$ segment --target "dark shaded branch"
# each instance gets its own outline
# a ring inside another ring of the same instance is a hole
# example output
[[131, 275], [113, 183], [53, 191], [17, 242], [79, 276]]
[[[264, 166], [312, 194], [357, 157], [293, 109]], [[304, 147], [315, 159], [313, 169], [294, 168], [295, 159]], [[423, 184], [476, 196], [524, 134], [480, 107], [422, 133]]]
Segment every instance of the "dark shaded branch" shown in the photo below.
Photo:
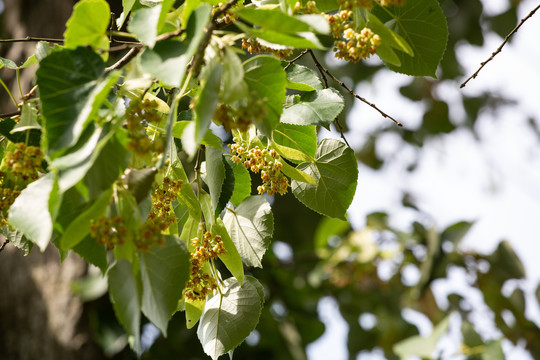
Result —
[[311, 50], [309, 50], [317, 68], [318, 68], [321, 73], [325, 73], [327, 75], [336, 82], [353, 96], [359, 100], [370, 106], [374, 109], [378, 111], [384, 118], [388, 118], [392, 120], [395, 124], [401, 127], [403, 126], [403, 124], [377, 107], [375, 104], [370, 102], [356, 93], [350, 88], [342, 81], [336, 77], [327, 69], [320, 64]]
[[324, 71], [324, 67], [323, 67], [315, 56], [315, 55], [312, 50], [308, 50], [320, 74], [322, 79], [323, 79], [323, 83], [325, 88], [328, 88], [328, 82]]
[[191, 65], [190, 70], [195, 77], [198, 76], [203, 61], [206, 48], [209, 44], [213, 32], [218, 26], [216, 19], [236, 4], [240, 0], [230, 0], [226, 3], [215, 12], [203, 38], [200, 43], [198, 49], [193, 58]]
[[9, 239], [6, 239], [0, 248], [0, 252], [4, 250], [5, 246], [10, 242]]
[[536, 11], [540, 8], [540, 5], [539, 5], [531, 11], [527, 16], [523, 18], [517, 26], [506, 36], [504, 40], [498, 48], [491, 55], [486, 61], [480, 63], [480, 66], [473, 75], [472, 75], [464, 82], [460, 85], [460, 89], [461, 88], [465, 87], [467, 83], [471, 80], [476, 78], [484, 66], [488, 63], [493, 60], [496, 55], [501, 52], [503, 48], [509, 40], [512, 35], [516, 33], [519, 29], [527, 20], [533, 16]]
[[114, 64], [110, 66], [105, 69], [105, 73], [108, 73], [114, 70], [120, 69], [120, 68], [124, 66], [136, 56], [140, 51], [142, 47], [142, 43], [140, 46], [131, 48], [123, 57]]
[[21, 110], [19, 108], [19, 110], [8, 113], [6, 113], [0, 114], [0, 118], [3, 119], [9, 117], [16, 116], [14, 115], [19, 115], [21, 114]]
[[297, 56], [293, 59], [289, 61], [287, 65], [284, 67], [284, 71], [286, 71], [293, 63], [297, 61], [301, 58], [306, 54], [307, 54], [309, 50], [307, 49], [306, 49], [303, 51]]
[[65, 41], [62, 39], [51, 38], [47, 38], [35, 37], [28, 36], [24, 38], [6, 39], [0, 39], [0, 43], [6, 43], [27, 42], [35, 42], [44, 41], [56, 43], [62, 43]]

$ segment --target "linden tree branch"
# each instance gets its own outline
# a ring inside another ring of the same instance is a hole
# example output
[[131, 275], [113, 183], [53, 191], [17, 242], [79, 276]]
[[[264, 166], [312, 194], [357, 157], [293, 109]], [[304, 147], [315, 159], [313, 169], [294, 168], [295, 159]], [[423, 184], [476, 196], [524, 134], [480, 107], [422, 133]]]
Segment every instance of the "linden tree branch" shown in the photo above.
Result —
[[[356, 93], [350, 88], [342, 81], [333, 75], [329, 70], [322, 66], [313, 53], [311, 49], [309, 51], [314, 61], [316, 66], [322, 74], [324, 73], [337, 83], [353, 96], [359, 100], [370, 106], [379, 112], [384, 118], [388, 118], [392, 120], [395, 124], [401, 127], [403, 126], [403, 124], [391, 116], [380, 109], [373, 103], [370, 102], [361, 96]], [[324, 76], [322, 80], [327, 80]]]
[[527, 20], [533, 16], [536, 11], [540, 8], [540, 5], [539, 5], [531, 11], [527, 16], [523, 18], [517, 26], [506, 36], [504, 40], [498, 48], [491, 55], [486, 61], [480, 63], [480, 67], [476, 71], [476, 72], [460, 85], [460, 89], [461, 88], [465, 87], [467, 83], [471, 80], [476, 78], [484, 66], [488, 63], [493, 60], [496, 55], [501, 52], [503, 48], [509, 40], [512, 35], [516, 33], [519, 29]]

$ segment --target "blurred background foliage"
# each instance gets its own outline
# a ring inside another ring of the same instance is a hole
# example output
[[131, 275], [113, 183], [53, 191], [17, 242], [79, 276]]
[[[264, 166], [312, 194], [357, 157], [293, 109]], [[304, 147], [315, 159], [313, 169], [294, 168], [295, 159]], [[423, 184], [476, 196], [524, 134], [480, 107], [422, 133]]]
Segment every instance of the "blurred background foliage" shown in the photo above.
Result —
[[[323, 218], [300, 205], [291, 194], [274, 199], [275, 243], [264, 258], [263, 269], [248, 269], [265, 285], [266, 303], [257, 331], [234, 352], [237, 359], [307, 359], [306, 347], [325, 333], [325, 327], [319, 316], [318, 305], [322, 298], [334, 298], [348, 327], [348, 358], [355, 359], [359, 353], [378, 349], [387, 359], [399, 359], [413, 353], [425, 358], [437, 358], [436, 345], [450, 323], [461, 327], [458, 337], [461, 346], [451, 351], [468, 359], [504, 359], [502, 339], [523, 347], [536, 359], [540, 359], [540, 329], [524, 314], [529, 301], [539, 301], [540, 289], [535, 299], [527, 299], [522, 290], [511, 282], [526, 277], [523, 266], [507, 241], [502, 241], [492, 254], [482, 254], [461, 250], [459, 243], [474, 223], [462, 221], [440, 230], [417, 208], [413, 198], [404, 191], [403, 204], [419, 219], [406, 230], [393, 228], [385, 212], [366, 214], [365, 227], [353, 229], [348, 223], [333, 219]], [[520, 0], [508, 0], [507, 11], [486, 17], [481, 0], [442, 0], [441, 5], [447, 17], [450, 36], [446, 53], [437, 74], [439, 79], [411, 77], [399, 90], [401, 95], [422, 107], [424, 116], [417, 127], [400, 128], [384, 118], [355, 150], [360, 166], [380, 170], [389, 159], [379, 156], [376, 149], [381, 133], [395, 133], [419, 153], [427, 140], [461, 130], [475, 132], [475, 122], [481, 112], [492, 111], [512, 101], [495, 92], [486, 91], [474, 96], [461, 95], [460, 100], [467, 116], [456, 118], [440, 84], [451, 82], [456, 88], [466, 76], [457, 54], [457, 47], [467, 44], [481, 47], [488, 32], [504, 37], [518, 22], [517, 10]], [[80, 296], [84, 303], [83, 312], [78, 321], [102, 350], [101, 356], [116, 359], [130, 359], [134, 356], [127, 346], [127, 340], [115, 319], [103, 282], [97, 273], [89, 270], [84, 278], [72, 285], [75, 296]], [[56, 7], [53, 0], [15, 2], [4, 0], [1, 37], [45, 36], [60, 37], [71, 6]], [[193, 330], [186, 330], [184, 313], [177, 313], [170, 322], [168, 338], [158, 337], [154, 340], [152, 327], [144, 327], [143, 340], [148, 347], [142, 359], [206, 359]], [[487, 336], [479, 331], [470, 300], [462, 292], [449, 290], [443, 296], [435, 294], [433, 283], [447, 278], [456, 269], [464, 273], [468, 289], [479, 291], [483, 302], [491, 311], [496, 336]], [[360, 64], [338, 63], [319, 52], [319, 59], [337, 77], [354, 86], [370, 81], [385, 68], [376, 61]], [[419, 329], [403, 316], [405, 308], [425, 315], [435, 327], [432, 337], [418, 337]], [[23, 59], [29, 54], [13, 45], [1, 45], [0, 56]], [[347, 106], [340, 120], [345, 127], [355, 114], [351, 111], [355, 99], [343, 91]], [[48, 14], [58, 19], [48, 29], [41, 19], [52, 19]], [[8, 112], [6, 97], [2, 96], [2, 112]], [[112, 10], [120, 8], [121, 1], [110, 1]], [[407, 168], [414, 173], [417, 164], [413, 161]], [[309, 66], [313, 65], [307, 57], [300, 62]], [[1, 77], [8, 80], [11, 75], [6, 72]], [[359, 321], [367, 316], [371, 321]]]

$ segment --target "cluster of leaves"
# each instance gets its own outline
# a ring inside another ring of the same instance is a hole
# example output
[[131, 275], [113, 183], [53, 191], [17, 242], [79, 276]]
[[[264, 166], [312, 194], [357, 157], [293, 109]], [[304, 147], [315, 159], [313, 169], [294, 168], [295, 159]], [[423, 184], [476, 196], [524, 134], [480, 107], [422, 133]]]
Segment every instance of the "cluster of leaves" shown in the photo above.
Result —
[[[233, 0], [225, 4], [209, 1], [189, 0], [177, 7], [175, 1], [123, 1], [124, 11], [116, 21], [118, 29], [127, 24], [127, 32], [109, 31], [110, 11], [105, 0], [83, 0], [77, 3], [67, 25], [63, 46], [38, 43], [35, 54], [21, 66], [2, 58], [1, 65], [18, 71], [37, 64], [36, 97], [22, 96], [21, 114], [1, 120], [3, 162], [10, 163], [12, 148], [38, 149], [25, 156], [32, 158], [32, 169], [22, 164], [27, 182], [14, 199], [6, 199], [7, 224], [1, 230], [15, 245], [28, 252], [35, 243], [42, 251], [52, 242], [64, 257], [72, 250], [107, 274], [110, 297], [118, 319], [130, 337], [130, 345], [140, 354], [141, 312], [165, 334], [172, 314], [184, 310], [188, 329], [198, 324], [197, 334], [205, 352], [214, 359], [235, 349], [258, 324], [266, 291], [256, 278], [244, 275], [244, 266], [260, 268], [275, 227], [269, 201], [261, 195], [252, 195], [252, 179], [248, 171], [260, 172], [262, 185], [253, 180], [253, 187], [272, 196], [290, 191], [305, 206], [324, 216], [344, 220], [357, 186], [357, 163], [353, 151], [340, 140], [317, 138], [317, 126], [328, 128], [345, 107], [342, 96], [309, 68], [268, 55], [248, 56], [241, 51], [242, 40], [263, 45], [257, 49], [285, 50], [291, 54], [307, 49], [327, 50], [334, 42], [326, 14], [348, 11], [345, 39], [368, 28], [373, 50], [390, 69], [410, 75], [434, 75], [446, 45], [446, 20], [436, 0], [409, 1], [399, 6], [383, 7], [379, 1], [360, 7], [328, 0], [309, 5], [288, 1], [244, 5]], [[220, 246], [191, 273], [201, 248], [193, 239], [204, 239], [209, 232]], [[110, 35], [130, 38], [119, 47], [130, 49], [120, 61], [111, 61]], [[209, 296], [186, 296], [185, 286], [193, 283], [193, 275], [209, 284]], [[233, 132], [219, 138], [211, 128], [212, 120]], [[236, 139], [234, 155], [223, 151], [230, 138]], [[225, 267], [218, 268], [217, 257]]]

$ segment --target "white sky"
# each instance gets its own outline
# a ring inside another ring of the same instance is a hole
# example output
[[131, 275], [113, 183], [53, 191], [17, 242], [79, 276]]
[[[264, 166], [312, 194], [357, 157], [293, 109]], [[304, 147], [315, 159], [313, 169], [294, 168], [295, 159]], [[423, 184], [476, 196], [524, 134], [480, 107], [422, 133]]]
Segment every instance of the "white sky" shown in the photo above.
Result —
[[[375, 211], [387, 211], [395, 226], [407, 230], [414, 215], [401, 206], [401, 190], [406, 189], [416, 198], [416, 203], [440, 230], [459, 220], [476, 220], [475, 225], [462, 243], [463, 247], [486, 253], [492, 251], [502, 239], [508, 239], [526, 267], [528, 279], [520, 284], [531, 297], [540, 279], [540, 237], [538, 229], [540, 222], [540, 139], [526, 123], [531, 116], [540, 124], [540, 48], [537, 44], [540, 31], [540, 14], [536, 14], [527, 21], [498, 55], [462, 90], [456, 83], [443, 83], [437, 95], [446, 102], [459, 98], [459, 92], [472, 96], [490, 90], [517, 101], [517, 105], [503, 108], [494, 113], [482, 113], [476, 123], [480, 142], [467, 131], [456, 131], [449, 135], [428, 141], [422, 149], [418, 168], [410, 174], [405, 170], [414, 157], [414, 151], [395, 134], [385, 134], [377, 141], [377, 153], [390, 159], [382, 170], [374, 171], [361, 165], [357, 191], [349, 213], [350, 221], [357, 227], [363, 227], [366, 214]], [[420, 125], [423, 112], [417, 105], [403, 98], [398, 91], [400, 85], [408, 82], [408, 78], [391, 72], [379, 73], [371, 83], [362, 84], [355, 90], [388, 113], [394, 115], [408, 127], [413, 129]], [[327, 331], [322, 339], [308, 348], [309, 360], [330, 359], [347, 359], [346, 343], [343, 337], [347, 332], [345, 323], [340, 317], [335, 303], [329, 298], [321, 302], [321, 317], [327, 325]], [[347, 137], [352, 146], [359, 148], [371, 130], [386, 126], [388, 121], [364, 104], [357, 103], [349, 119], [350, 132]], [[503, 39], [493, 35], [485, 37], [485, 45], [481, 48], [466, 46], [460, 48], [457, 55], [468, 77], [500, 44]], [[506, 10], [508, 0], [490, 0], [484, 1], [486, 13], [496, 14]], [[520, 348], [505, 344], [507, 356], [515, 360], [530, 359]], [[519, 19], [523, 18], [537, 5], [537, 1], [529, 0], [520, 4]], [[466, 114], [460, 105], [452, 105], [450, 112], [457, 120]], [[535, 320], [540, 319], [538, 306], [529, 306], [526, 313]], [[459, 275], [453, 274], [451, 282], [440, 286], [442, 292], [450, 286], [459, 286]], [[361, 359], [381, 359], [380, 353], [362, 354]]]

